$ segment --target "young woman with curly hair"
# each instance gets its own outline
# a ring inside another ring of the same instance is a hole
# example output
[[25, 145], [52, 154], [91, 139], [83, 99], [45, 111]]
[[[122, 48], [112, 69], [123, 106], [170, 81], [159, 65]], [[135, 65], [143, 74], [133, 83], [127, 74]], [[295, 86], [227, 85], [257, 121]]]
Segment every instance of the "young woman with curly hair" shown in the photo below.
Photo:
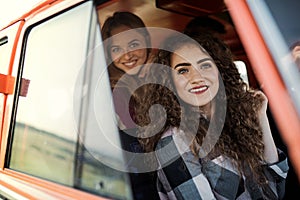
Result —
[[139, 101], [143, 102], [136, 108], [137, 115], [136, 120], [140, 127], [139, 132], [139, 140], [147, 152], [155, 152], [156, 158], [148, 159], [153, 163], [158, 163], [158, 188], [161, 199], [282, 199], [285, 191], [285, 180], [288, 170], [287, 159], [281, 150], [277, 149], [274, 143], [266, 115], [267, 99], [263, 93], [249, 88], [243, 81], [233, 61], [231, 51], [222, 41], [208, 34], [193, 34], [188, 37], [182, 34], [172, 36], [166, 40], [157, 55], [156, 66], [152, 66], [148, 77], [150, 84], [143, 88], [146, 95], [141, 95]]

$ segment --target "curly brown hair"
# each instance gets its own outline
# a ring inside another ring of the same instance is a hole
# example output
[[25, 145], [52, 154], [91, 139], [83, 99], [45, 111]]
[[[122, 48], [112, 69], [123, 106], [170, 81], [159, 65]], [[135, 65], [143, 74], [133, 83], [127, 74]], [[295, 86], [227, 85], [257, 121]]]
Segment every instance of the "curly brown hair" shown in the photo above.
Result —
[[[156, 146], [159, 140], [166, 131], [172, 127], [179, 127], [187, 133], [196, 133], [190, 147], [195, 156], [199, 156], [199, 151], [204, 138], [208, 134], [207, 132], [212, 123], [215, 128], [210, 130], [212, 132], [220, 130], [221, 133], [217, 142], [207, 157], [209, 159], [219, 155], [223, 155], [232, 159], [241, 173], [245, 174], [246, 170], [249, 166], [258, 182], [265, 182], [261, 166], [264, 161], [263, 158], [264, 146], [262, 137], [263, 135], [259, 122], [257, 112], [262, 105], [263, 98], [258, 95], [254, 95], [255, 91], [247, 86], [243, 81], [233, 61], [233, 56], [227, 45], [219, 39], [209, 34], [196, 34], [194, 33], [189, 35], [177, 34], [168, 38], [164, 43], [158, 53], [155, 66], [152, 67], [148, 77], [153, 84], [149, 84], [138, 92], [144, 91], [144, 95], [139, 95], [141, 104], [136, 107], [136, 122], [140, 126], [139, 133], [139, 140], [147, 152], [155, 151]], [[219, 89], [217, 96], [215, 97], [216, 109], [211, 119], [207, 119], [198, 109], [188, 105], [179, 99], [172, 81], [171, 68], [162, 66], [170, 66], [170, 60], [173, 52], [180, 47], [188, 43], [198, 44], [212, 57], [219, 71], [219, 80], [226, 90]], [[222, 118], [220, 113], [224, 113], [225, 119]]]

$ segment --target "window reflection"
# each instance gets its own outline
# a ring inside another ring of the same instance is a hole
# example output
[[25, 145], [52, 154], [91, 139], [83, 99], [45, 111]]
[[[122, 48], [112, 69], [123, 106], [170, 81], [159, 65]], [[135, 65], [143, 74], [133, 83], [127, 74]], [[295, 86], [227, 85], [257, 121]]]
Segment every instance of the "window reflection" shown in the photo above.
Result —
[[300, 90], [300, 71], [296, 61], [293, 57], [293, 54], [291, 49], [300, 39], [300, 24], [296, 22], [300, 15], [299, 9], [300, 1], [288, 0], [284, 1], [276, 0], [266, 0], [262, 1], [248, 1], [250, 8], [263, 35], [265, 41], [272, 54], [273, 58], [276, 63], [278, 69], [297, 110], [300, 116], [300, 92], [296, 92]]
[[[115, 148], [111, 143], [107, 142], [106, 137], [117, 145], [119, 142], [118, 131], [113, 120], [113, 114], [112, 107], [107, 106], [111, 103], [108, 76], [105, 72], [106, 68], [100, 45], [100, 31], [98, 27], [96, 13], [93, 9], [93, 1], [82, 3], [82, 4], [62, 14], [35, 26], [31, 29], [27, 36], [25, 55], [22, 76], [30, 81], [27, 97], [19, 96], [15, 123], [12, 131], [12, 146], [10, 155], [9, 168], [31, 175], [99, 195], [116, 199], [131, 199], [130, 185], [126, 173], [115, 168], [123, 165], [122, 153]], [[96, 112], [100, 121], [94, 116]], [[100, 82], [99, 88], [95, 86]]]
[[300, 71], [300, 40], [295, 42], [290, 46], [290, 50], [292, 55], [293, 62], [294, 61]]

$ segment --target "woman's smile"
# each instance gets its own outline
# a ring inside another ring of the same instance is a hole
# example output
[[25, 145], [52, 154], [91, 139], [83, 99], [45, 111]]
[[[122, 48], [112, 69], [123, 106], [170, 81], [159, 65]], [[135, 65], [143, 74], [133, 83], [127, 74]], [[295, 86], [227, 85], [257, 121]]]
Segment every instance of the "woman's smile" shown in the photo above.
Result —
[[200, 86], [194, 87], [190, 89], [189, 88], [189, 92], [197, 94], [201, 94], [207, 91], [209, 87], [207, 85], [204, 85]]

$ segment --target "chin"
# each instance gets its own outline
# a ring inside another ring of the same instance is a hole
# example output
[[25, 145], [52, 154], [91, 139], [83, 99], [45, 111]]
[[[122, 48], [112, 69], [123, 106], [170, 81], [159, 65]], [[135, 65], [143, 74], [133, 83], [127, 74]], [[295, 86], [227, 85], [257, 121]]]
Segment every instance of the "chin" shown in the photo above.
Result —
[[137, 75], [139, 71], [140, 70], [129, 70], [125, 72], [129, 75]]
[[130, 75], [135, 75], [139, 73], [140, 69], [140, 67], [133, 67], [135, 68], [127, 69], [125, 72]]

